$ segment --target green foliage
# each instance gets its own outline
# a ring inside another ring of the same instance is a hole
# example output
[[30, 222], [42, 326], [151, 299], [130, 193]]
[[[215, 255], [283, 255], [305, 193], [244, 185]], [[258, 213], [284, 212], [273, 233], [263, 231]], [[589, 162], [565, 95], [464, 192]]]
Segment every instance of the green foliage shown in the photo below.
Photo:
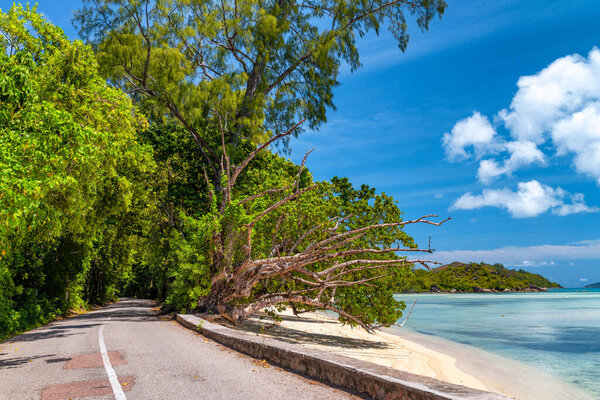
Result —
[[208, 277], [206, 256], [207, 252], [206, 237], [212, 231], [214, 222], [206, 214], [211, 208], [207, 186], [203, 174], [203, 164], [201, 156], [196, 150], [190, 136], [182, 129], [173, 124], [160, 125], [155, 123], [150, 128], [140, 132], [138, 137], [140, 142], [153, 148], [154, 157], [157, 167], [147, 179], [152, 207], [140, 217], [144, 222], [139, 241], [139, 247], [143, 249], [136, 259], [136, 264], [127, 274], [121, 275], [119, 285], [122, 293], [127, 296], [156, 298], [167, 303], [178, 310], [191, 308], [196, 299], [206, 291]]
[[180, 121], [188, 131], [200, 139], [200, 143], [218, 170], [220, 137], [217, 127], [220, 119], [227, 132], [228, 155], [233, 156], [239, 145], [247, 140], [254, 144], [262, 143], [275, 132], [287, 131], [298, 120], [307, 120], [310, 127], [315, 128], [326, 121], [326, 110], [334, 107], [333, 94], [341, 64], [346, 62], [354, 70], [360, 66], [357, 38], [386, 26], [396, 38], [399, 48], [405, 50], [409, 38], [407, 16], [413, 15], [420, 29], [427, 29], [431, 19], [443, 13], [446, 6], [444, 0], [427, 0], [388, 2], [381, 0], [367, 2], [356, 0], [319, 0], [300, 3], [274, 1], [118, 0], [85, 1], [86, 6], [76, 14], [76, 22], [80, 28], [80, 34], [94, 44], [103, 73], [114, 84], [132, 93], [143, 109], [157, 122], [167, 115]]
[[399, 287], [402, 291], [429, 292], [433, 286], [442, 291], [449, 291], [453, 289], [464, 292], [472, 292], [481, 289], [488, 289], [498, 291], [503, 291], [507, 289], [513, 291], [528, 288], [532, 285], [544, 288], [557, 288], [561, 285], [550, 281], [538, 274], [534, 274], [523, 270], [510, 270], [499, 264], [490, 265], [483, 263], [473, 263], [467, 264], [456, 262], [428, 271], [424, 270], [415, 270], [413, 275]]
[[[146, 232], [143, 261], [132, 270], [132, 274], [144, 274], [145, 278], [134, 282], [134, 275], [128, 277], [126, 294], [141, 293], [140, 287], [155, 287], [158, 297], [175, 310], [194, 308], [198, 299], [209, 294], [212, 288], [210, 279], [217, 274], [215, 258], [226, 259], [233, 265], [239, 265], [245, 259], [246, 231], [245, 226], [273, 204], [290, 194], [295, 188], [299, 166], [267, 150], [258, 154], [238, 179], [231, 203], [222, 212], [209, 191], [203, 171], [203, 160], [194, 149], [192, 141], [181, 128], [170, 124], [153, 126], [141, 135], [144, 141], [152, 145], [158, 165], [153, 181], [158, 207]], [[335, 178], [330, 182], [318, 182], [317, 187], [260, 219], [255, 225], [252, 234], [252, 259], [272, 257], [273, 244], [277, 245], [282, 256], [306, 231], [321, 224], [329, 224], [332, 218], [345, 218], [339, 229], [352, 229], [373, 224], [399, 221], [402, 215], [393, 198], [364, 185], [357, 189], [353, 188], [347, 178]], [[359, 315], [367, 323], [393, 323], [400, 317], [404, 304], [395, 301], [392, 295], [409, 270], [408, 266], [386, 268], [386, 277], [374, 281], [374, 286], [337, 288], [336, 306], [354, 315]], [[389, 247], [400, 243], [407, 247], [416, 247], [412, 240], [399, 226], [366, 233], [348, 248], [375, 247]], [[265, 293], [301, 289], [302, 285], [287, 279], [274, 277], [259, 282], [248, 297], [237, 301], [238, 306], [251, 303]], [[367, 270], [343, 276], [348, 281], [375, 277], [382, 272]], [[315, 184], [309, 170], [304, 168], [297, 183], [301, 190]], [[215, 248], [214, 236], [228, 234], [233, 238], [229, 249]], [[269, 190], [288, 187], [242, 204], [242, 200]], [[394, 259], [399, 258], [393, 253], [370, 255], [369, 259]], [[311, 271], [320, 271], [332, 265], [333, 261], [311, 265]], [[310, 236], [298, 244], [303, 248], [316, 237]], [[323, 293], [323, 298], [333, 295], [329, 290]], [[300, 310], [311, 307], [295, 305]]]
[[[342, 218], [338, 230], [343, 231], [378, 224], [400, 221], [402, 214], [393, 198], [384, 193], [378, 194], [366, 184], [355, 190], [347, 178], [335, 178], [330, 182], [317, 182], [318, 187], [285, 204], [256, 223], [252, 233], [252, 258], [256, 259], [287, 255], [293, 243], [298, 242], [298, 250], [303, 249], [319, 237], [314, 235], [309, 235], [300, 240], [306, 232], [319, 225], [330, 226], [333, 218]], [[354, 316], [360, 316], [360, 320], [367, 324], [391, 324], [399, 319], [405, 306], [403, 302], [397, 302], [393, 297], [394, 290], [410, 271], [408, 266], [391, 266], [380, 269], [368, 269], [344, 274], [340, 279], [348, 282], [385, 276], [372, 281], [372, 286], [359, 285], [336, 288], [334, 306]], [[298, 166], [272, 153], [264, 152], [255, 159], [252, 166], [244, 173], [231, 206], [236, 212], [228, 223], [241, 227], [253, 220], [269, 206], [288, 195], [295, 189], [294, 185], [298, 170]], [[412, 239], [398, 226], [366, 232], [363, 236], [339, 249], [387, 248], [400, 244], [407, 247], [416, 247]], [[260, 282], [249, 297], [241, 300], [237, 304], [251, 303], [261, 296], [273, 292], [284, 292], [301, 290], [307, 287], [299, 282], [282, 277], [271, 277]], [[274, 188], [288, 187], [293, 186], [287, 191], [283, 191], [259, 198], [246, 207], [240, 207], [235, 201]], [[320, 272], [338, 262], [348, 261], [357, 258], [350, 256], [342, 258], [337, 257], [305, 267], [310, 271]], [[232, 256], [234, 265], [244, 259], [243, 245], [244, 230], [240, 229], [236, 236], [242, 238]], [[394, 252], [378, 254], [372, 254], [361, 257], [369, 260], [395, 259], [399, 258]], [[299, 181], [300, 190], [314, 184], [308, 170], [304, 169]], [[323, 291], [319, 299], [327, 303], [333, 295], [332, 289]], [[312, 307], [295, 303], [296, 310], [312, 309]], [[342, 322], [354, 324], [354, 322], [342, 316]], [[279, 249], [273, 254], [273, 248]], [[300, 273], [291, 275], [300, 277]]]
[[[418, 26], [426, 30], [431, 19], [445, 10], [444, 0], [421, 0], [406, 2], [327, 0], [305, 3], [283, 2], [202, 2], [195, 0], [93, 0], [75, 16], [83, 35], [91, 40], [95, 52], [80, 42], [70, 42], [60, 29], [46, 22], [34, 9], [18, 7], [0, 15], [0, 219], [0, 338], [67, 313], [69, 309], [112, 300], [119, 294], [156, 297], [177, 310], [196, 307], [199, 299], [231, 294], [232, 280], [218, 280], [247, 261], [288, 255], [332, 234], [367, 226], [401, 221], [402, 214], [392, 198], [365, 185], [355, 189], [344, 177], [317, 183], [305, 168], [297, 181], [299, 166], [266, 150], [259, 152], [237, 177], [244, 159], [276, 133], [288, 131], [297, 121], [306, 120], [312, 129], [326, 121], [326, 110], [334, 107], [333, 91], [342, 62], [354, 69], [360, 66], [356, 38], [387, 25], [403, 51], [408, 41], [406, 15], [414, 15]], [[327, 288], [315, 297], [323, 305], [326, 301], [366, 325], [394, 323], [404, 307], [391, 296], [410, 269], [401, 261], [375, 269], [342, 270], [338, 280], [349, 283], [364, 280], [370, 285], [342, 285], [334, 290]], [[395, 246], [416, 247], [411, 238], [397, 225], [368, 231], [340, 246], [341, 250], [371, 248], [385, 251], [362, 254], [363, 261], [400, 261], [394, 252], [385, 250]], [[298, 271], [249, 279], [248, 290], [216, 305], [235, 308], [254, 303], [267, 293], [307, 291]], [[305, 266], [309, 274], [315, 274], [354, 257], [336, 256]], [[297, 189], [307, 192], [289, 201]], [[357, 320], [341, 316], [343, 321], [354, 324]]]
[[0, 322], [0, 338], [63, 314], [70, 309], [85, 306], [86, 301], [103, 302], [116, 298], [114, 287], [118, 275], [131, 265], [138, 207], [143, 207], [145, 190], [140, 180], [153, 166], [150, 150], [134, 142], [136, 130], [145, 125], [145, 119], [138, 114], [125, 94], [108, 86], [98, 74], [98, 68], [93, 52], [80, 42], [69, 42], [60, 29], [48, 23], [33, 9], [15, 6], [7, 13], [0, 13], [0, 168]]

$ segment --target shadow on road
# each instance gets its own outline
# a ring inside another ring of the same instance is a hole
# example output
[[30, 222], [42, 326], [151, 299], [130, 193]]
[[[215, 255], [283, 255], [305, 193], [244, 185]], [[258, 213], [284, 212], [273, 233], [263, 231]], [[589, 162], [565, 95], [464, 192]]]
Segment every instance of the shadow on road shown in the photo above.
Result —
[[60, 327], [55, 327], [49, 328], [45, 327], [43, 328], [39, 328], [33, 331], [28, 332], [15, 337], [6, 341], [6, 343], [21, 342], [27, 342], [40, 340], [44, 339], [65, 337], [69, 336], [78, 335], [82, 333], [67, 333], [65, 328], [64, 330]]
[[73, 358], [71, 357], [58, 357], [60, 358], [55, 358], [46, 360], [44, 361], [48, 364], [60, 363], [69, 361]]
[[0, 370], [7, 369], [16, 368], [24, 364], [30, 363], [32, 360], [56, 356], [56, 354], [48, 354], [44, 355], [35, 356], [27, 357], [18, 357], [6, 359], [0, 359]]
[[117, 320], [137, 321], [154, 318], [159, 313], [152, 308], [156, 305], [150, 300], [126, 299], [110, 305], [100, 310], [80, 315], [70, 318], [70, 320], [80, 321], [79, 320], [101, 319], [110, 317]]
[[137, 322], [145, 320], [154, 319], [158, 312], [153, 309], [155, 305], [151, 300], [125, 299], [98, 310], [75, 316], [62, 320], [56, 321], [47, 325], [22, 334], [9, 339], [2, 343], [29, 342], [53, 338], [58, 338], [82, 334], [67, 331], [77, 329], [85, 329], [100, 326], [105, 323], [105, 320], [110, 316], [112, 320]]

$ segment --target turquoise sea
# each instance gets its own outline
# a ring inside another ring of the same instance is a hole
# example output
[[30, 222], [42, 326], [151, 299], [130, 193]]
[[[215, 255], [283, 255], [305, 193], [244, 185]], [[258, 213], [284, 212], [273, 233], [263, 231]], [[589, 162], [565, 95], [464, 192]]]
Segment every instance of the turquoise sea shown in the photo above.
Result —
[[396, 296], [407, 303], [406, 315], [414, 300], [418, 299], [413, 312], [403, 328], [472, 346], [521, 362], [555, 376], [579, 388], [596, 395], [600, 400], [600, 289], [561, 289], [538, 293], [460, 294], [402, 294]]

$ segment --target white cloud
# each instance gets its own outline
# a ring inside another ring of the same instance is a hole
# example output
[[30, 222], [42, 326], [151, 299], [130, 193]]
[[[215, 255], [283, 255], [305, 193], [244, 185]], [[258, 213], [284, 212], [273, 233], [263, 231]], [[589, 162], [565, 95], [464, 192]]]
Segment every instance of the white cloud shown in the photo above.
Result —
[[600, 210], [598, 207], [589, 207], [585, 204], [584, 197], [583, 193], [577, 193], [570, 196], [572, 203], [568, 204], [564, 203], [552, 211], [557, 215], [562, 216], [579, 213], [586, 212], [596, 212]]
[[[456, 200], [449, 209], [454, 210], [471, 210], [488, 206], [506, 209], [514, 218], [535, 217], [550, 210], [554, 214], [563, 216], [575, 213], [599, 211], [598, 208], [585, 206], [583, 194], [571, 195], [562, 189], [541, 184], [535, 180], [519, 183], [517, 191], [513, 191], [507, 188], [498, 190], [484, 189], [481, 195], [474, 195], [470, 193], [466, 193]], [[570, 199], [571, 203], [566, 203], [564, 199]]]
[[453, 161], [465, 159], [475, 156], [477, 158], [492, 151], [496, 143], [495, 138], [496, 132], [487, 117], [483, 116], [478, 112], [474, 112], [473, 115], [456, 123], [452, 129], [451, 133], [444, 133], [442, 141], [447, 156], [449, 160]]
[[545, 261], [527, 260], [523, 260], [519, 262], [510, 262], [506, 263], [507, 266], [518, 267], [533, 267], [548, 266], [552, 266], [556, 265], [555, 261]]
[[574, 153], [574, 166], [577, 171], [594, 177], [600, 185], [600, 102], [590, 105], [582, 110], [571, 115], [559, 121], [554, 127], [552, 133], [553, 140], [559, 153]]
[[[600, 186], [600, 50], [594, 47], [586, 57], [575, 54], [559, 58], [534, 75], [520, 77], [517, 83], [518, 89], [508, 108], [501, 110], [494, 119], [496, 127], [503, 125], [507, 130], [507, 137], [498, 134], [487, 118], [476, 112], [470, 117], [456, 123], [451, 134], [444, 134], [443, 143], [449, 160], [465, 159], [471, 155], [466, 150], [472, 145], [476, 158], [490, 157], [480, 162], [477, 178], [483, 183], [488, 184], [498, 176], [511, 174], [520, 168], [534, 164], [546, 165], [546, 155], [537, 147], [543, 144], [554, 148], [557, 155], [572, 155], [575, 172], [592, 176]], [[505, 152], [501, 160], [492, 157]]]
[[575, 243], [564, 245], [553, 245], [521, 246], [523, 247], [513, 246], [487, 250], [468, 250], [438, 251], [432, 254], [432, 259], [439, 262], [448, 263], [453, 261], [470, 262], [476, 262], [483, 261], [493, 263], [502, 263], [508, 265], [517, 265], [522, 264], [524, 259], [531, 263], [538, 262], [533, 266], [540, 266], [547, 265], [552, 262], [556, 263], [561, 261], [570, 262], [569, 265], [575, 265], [572, 260], [600, 260], [600, 241], [591, 241], [586, 244]]
[[579, 281], [584, 282], [586, 282], [590, 280], [587, 278], [580, 278]]
[[586, 245], [584, 246], [591, 245], [600, 245], [600, 239], [597, 239], [593, 240], [584, 240], [575, 242], [575, 244], [580, 245]]
[[511, 156], [501, 165], [496, 160], [487, 159], [481, 161], [477, 174], [479, 180], [484, 184], [488, 184], [496, 177], [506, 174], [510, 175], [520, 167], [536, 163], [544, 165], [546, 161], [546, 156], [537, 148], [536, 143], [524, 141], [516, 141], [506, 143], [502, 145], [499, 144], [498, 147], [502, 146]]
[[477, 172], [477, 176], [479, 181], [485, 184], [489, 184], [493, 179], [508, 172], [506, 166], [501, 166], [498, 162], [494, 160], [487, 159], [481, 161]]
[[599, 49], [592, 49], [587, 59], [579, 55], [571, 55], [557, 59], [541, 71], [534, 75], [521, 77], [518, 81], [517, 85], [519, 89], [514, 97], [508, 110], [502, 110], [498, 116], [505, 124], [513, 137], [519, 140], [533, 141], [540, 144], [545, 141], [544, 132], [549, 132], [557, 121], [571, 114], [580, 110], [588, 103], [600, 99], [600, 53]]

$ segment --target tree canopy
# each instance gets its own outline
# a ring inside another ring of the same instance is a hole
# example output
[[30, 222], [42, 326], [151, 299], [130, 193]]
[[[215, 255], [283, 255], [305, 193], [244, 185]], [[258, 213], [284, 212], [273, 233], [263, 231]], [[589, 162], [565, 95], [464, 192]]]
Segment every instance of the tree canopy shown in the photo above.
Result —
[[0, 336], [80, 305], [84, 298], [101, 301], [114, 297], [117, 277], [128, 264], [131, 253], [128, 239], [134, 230], [129, 224], [136, 218], [131, 217], [146, 191], [138, 180], [154, 166], [149, 148], [135, 143], [135, 132], [146, 124], [145, 119], [135, 108], [126, 94], [109, 86], [99, 75], [95, 57], [91, 49], [80, 42], [69, 42], [60, 29], [48, 23], [32, 9], [15, 6], [7, 14], [0, 13], [0, 180]]
[[[237, 153], [240, 143], [261, 144], [274, 135], [292, 129], [297, 135], [300, 121], [306, 121], [312, 129], [326, 121], [327, 109], [334, 107], [333, 94], [341, 64], [345, 62], [354, 70], [361, 65], [356, 40], [370, 31], [378, 32], [383, 26], [390, 30], [402, 51], [406, 48], [409, 37], [407, 15], [414, 15], [418, 26], [425, 30], [433, 17], [442, 14], [446, 6], [444, 0], [376, 0], [367, 2], [356, 0], [258, 1], [218, 0], [85, 0], [86, 6], [75, 15], [82, 36], [94, 43], [102, 70], [112, 83], [130, 93], [145, 111], [156, 118], [168, 117], [179, 121], [192, 136], [203, 153], [216, 181], [220, 179], [220, 161], [224, 146], [233, 163], [246, 156]], [[225, 132], [223, 141], [220, 134], [219, 125]]]
[[268, 149], [276, 145], [285, 151], [287, 140], [306, 126], [314, 130], [326, 121], [327, 110], [334, 107], [333, 92], [343, 62], [355, 69], [360, 66], [357, 39], [371, 31], [389, 28], [403, 51], [408, 41], [408, 18], [423, 29], [446, 8], [444, 0], [390, 1], [327, 0], [309, 1], [88, 0], [74, 19], [90, 46], [68, 40], [62, 31], [28, 7], [15, 6], [7, 13], [0, 13], [0, 169], [0, 337], [43, 322], [72, 308], [114, 300], [117, 293], [158, 298], [171, 308], [215, 312], [236, 323], [265, 307], [291, 306], [297, 313], [321, 308], [337, 312], [343, 322], [360, 325], [368, 330], [396, 322], [405, 306], [392, 295], [414, 263], [427, 261], [403, 256], [398, 252], [430, 253], [432, 249], [419, 249], [403, 227], [417, 223], [441, 225], [428, 216], [405, 221], [394, 199], [368, 186], [353, 187], [345, 177], [317, 183], [305, 165], [308, 153], [299, 166]]

